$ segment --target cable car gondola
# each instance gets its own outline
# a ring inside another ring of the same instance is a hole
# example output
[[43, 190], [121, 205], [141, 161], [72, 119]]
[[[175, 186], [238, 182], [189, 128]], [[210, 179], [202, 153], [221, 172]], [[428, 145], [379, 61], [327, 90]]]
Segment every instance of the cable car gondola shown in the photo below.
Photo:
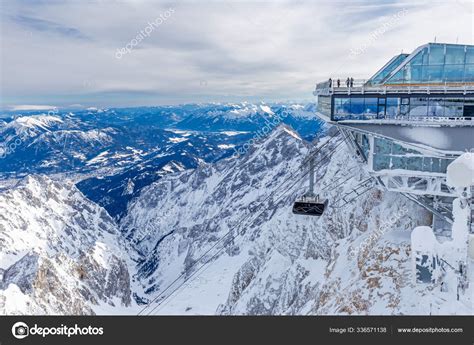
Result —
[[300, 198], [294, 202], [292, 212], [295, 214], [302, 215], [321, 216], [324, 212], [327, 206], [328, 202], [327, 200], [320, 200], [318, 196], [314, 197], [309, 196], [305, 195]]
[[297, 199], [294, 203], [292, 210], [293, 214], [302, 215], [321, 216], [324, 212], [328, 204], [327, 200], [320, 199], [319, 196], [314, 194], [314, 157], [309, 161], [310, 167], [309, 191], [301, 197]]

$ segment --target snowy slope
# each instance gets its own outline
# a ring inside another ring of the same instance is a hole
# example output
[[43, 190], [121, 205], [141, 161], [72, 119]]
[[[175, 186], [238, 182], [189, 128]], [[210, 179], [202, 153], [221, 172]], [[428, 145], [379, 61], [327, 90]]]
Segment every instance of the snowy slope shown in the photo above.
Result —
[[[203, 266], [202, 271], [183, 285], [174, 285], [175, 293], [155, 310], [156, 303], [146, 311], [155, 314], [296, 314], [473, 314], [472, 304], [457, 300], [453, 289], [455, 282], [449, 282], [447, 292], [441, 292], [438, 286], [413, 283], [410, 236], [414, 228], [432, 224], [431, 214], [399, 194], [374, 188], [345, 206], [340, 200], [369, 176], [334, 131], [314, 145], [321, 149], [317, 155], [316, 191], [329, 200], [329, 207], [321, 218], [292, 215], [291, 208], [293, 201], [304, 192], [307, 181], [301, 178], [301, 164], [310, 151], [318, 150], [289, 127], [280, 125], [267, 137], [251, 146], [246, 154], [212, 163], [200, 160], [197, 168], [184, 170], [181, 166], [143, 189], [130, 204], [118, 227], [105, 210], [88, 200], [72, 184], [55, 182], [40, 176], [28, 177], [21, 185], [0, 191], [0, 312], [5, 313], [59, 314], [68, 313], [136, 314], [184, 272], [188, 278]], [[124, 179], [122, 193], [127, 195], [136, 188], [132, 179]], [[210, 265], [202, 266], [213, 255]], [[199, 260], [209, 250], [209, 255]]]
[[41, 133], [50, 131], [50, 130], [55, 128], [58, 125], [63, 123], [63, 121], [60, 117], [47, 114], [43, 114], [39, 115], [35, 115], [15, 118], [14, 120], [3, 126], [0, 126], [0, 133], [4, 135], [10, 131], [14, 131], [14, 134], [19, 136], [22, 135], [31, 136], [33, 137]]
[[105, 210], [88, 200], [70, 183], [58, 183], [41, 176], [30, 176], [22, 181], [19, 185], [0, 194], [0, 314], [91, 314], [103, 305], [127, 306], [131, 305], [130, 292], [130, 281], [127, 260], [123, 247], [120, 243], [116, 225]]
[[[343, 144], [334, 152], [330, 152], [336, 143], [321, 150], [318, 161], [328, 154], [332, 158], [320, 164], [317, 173], [317, 185], [322, 195], [334, 205], [320, 218], [295, 216], [291, 212], [292, 201], [303, 192], [305, 181], [295, 182], [299, 166], [310, 147], [287, 127], [281, 126], [246, 155], [238, 159], [224, 160], [212, 165], [202, 165], [198, 169], [169, 176], [149, 187], [131, 206], [121, 228], [139, 254], [140, 262], [135, 276], [141, 284], [140, 297], [150, 299], [157, 296], [182, 272], [192, 273], [200, 264], [193, 265], [199, 257], [231, 229], [240, 233], [196, 278], [188, 281], [160, 306], [150, 312], [161, 314], [375, 314], [428, 314], [437, 308], [442, 312], [467, 314], [473, 309], [435, 291], [413, 285], [410, 267], [410, 233], [414, 227], [432, 223], [428, 213], [401, 195], [374, 189], [344, 207], [337, 207], [339, 198], [368, 177]], [[412, 302], [418, 299], [433, 302], [422, 304]]]

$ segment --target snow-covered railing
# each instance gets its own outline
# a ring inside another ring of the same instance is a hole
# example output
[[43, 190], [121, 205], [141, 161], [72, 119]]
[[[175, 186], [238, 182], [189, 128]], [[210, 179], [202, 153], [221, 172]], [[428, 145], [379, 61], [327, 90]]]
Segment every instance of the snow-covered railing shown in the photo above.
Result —
[[392, 118], [388, 117], [381, 120], [394, 120], [411, 121], [432, 122], [470, 122], [468, 123], [474, 122], [471, 117], [457, 117], [437, 116], [397, 116]]
[[417, 122], [424, 123], [431, 123], [451, 125], [474, 126], [474, 119], [467, 117], [447, 117], [411, 116], [379, 117], [375, 115], [371, 116], [363, 115], [358, 116], [352, 115], [346, 116], [340, 116], [334, 119], [334, 120], [338, 122], [357, 123], [375, 123], [380, 124], [384, 123], [389, 124], [394, 124], [413, 123]]

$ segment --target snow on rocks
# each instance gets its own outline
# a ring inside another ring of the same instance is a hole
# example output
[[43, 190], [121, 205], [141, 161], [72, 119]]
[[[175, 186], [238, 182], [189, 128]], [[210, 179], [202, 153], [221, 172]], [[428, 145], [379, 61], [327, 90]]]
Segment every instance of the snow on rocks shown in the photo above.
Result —
[[[15, 187], [0, 193], [0, 291], [0, 314], [20, 313], [51, 314], [94, 314], [94, 307], [104, 304], [117, 303], [121, 306], [130, 306], [131, 302], [130, 279], [128, 269], [128, 255], [120, 241], [120, 235], [114, 221], [101, 207], [86, 199], [72, 183], [64, 183], [54, 182], [45, 176], [28, 176]], [[26, 303], [29, 308], [22, 308]]]
[[[160, 314], [366, 314], [429, 313], [428, 309], [414, 310], [407, 306], [414, 296], [411, 289], [404, 290], [410, 283], [410, 232], [414, 226], [429, 224], [428, 213], [399, 194], [375, 189], [343, 208], [329, 208], [321, 218], [296, 216], [291, 213], [291, 206], [296, 197], [304, 192], [307, 184], [305, 179], [297, 181], [301, 163], [311, 148], [288, 127], [280, 126], [265, 140], [257, 144], [241, 157], [201, 166], [196, 169], [166, 177], [146, 189], [131, 205], [122, 225], [124, 232], [140, 255], [138, 271], [135, 277], [143, 287], [143, 299], [152, 299], [180, 274], [193, 265], [199, 256], [242, 220], [247, 220], [239, 229], [241, 234], [228, 245], [197, 278], [191, 280], [154, 312]], [[329, 144], [318, 156], [316, 161], [327, 155], [332, 158], [319, 163], [316, 173], [316, 190], [332, 202], [369, 176], [343, 144], [338, 151], [330, 152], [336, 144]], [[368, 241], [399, 209], [407, 211], [374, 240]], [[355, 257], [348, 254], [358, 243], [369, 243]], [[272, 197], [259, 207], [268, 195]], [[339, 184], [334, 182], [343, 180], [348, 182]], [[317, 145], [325, 143], [324, 137]]]

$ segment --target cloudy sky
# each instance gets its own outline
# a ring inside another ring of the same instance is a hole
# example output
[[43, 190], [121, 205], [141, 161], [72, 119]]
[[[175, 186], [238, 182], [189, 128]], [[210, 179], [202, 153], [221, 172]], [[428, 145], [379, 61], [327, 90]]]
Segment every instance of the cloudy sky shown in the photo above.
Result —
[[1, 2], [0, 99], [2, 108], [18, 105], [41, 105], [128, 106], [220, 101], [239, 101], [311, 100], [314, 84], [329, 77], [368, 78], [391, 57], [401, 52], [410, 52], [419, 45], [432, 41], [473, 44], [473, 2], [464, 0], [436, 1], [284, 1], [205, 1], [180, 0], [172, 2], [145, 0], [57, 0], [13, 0]]

